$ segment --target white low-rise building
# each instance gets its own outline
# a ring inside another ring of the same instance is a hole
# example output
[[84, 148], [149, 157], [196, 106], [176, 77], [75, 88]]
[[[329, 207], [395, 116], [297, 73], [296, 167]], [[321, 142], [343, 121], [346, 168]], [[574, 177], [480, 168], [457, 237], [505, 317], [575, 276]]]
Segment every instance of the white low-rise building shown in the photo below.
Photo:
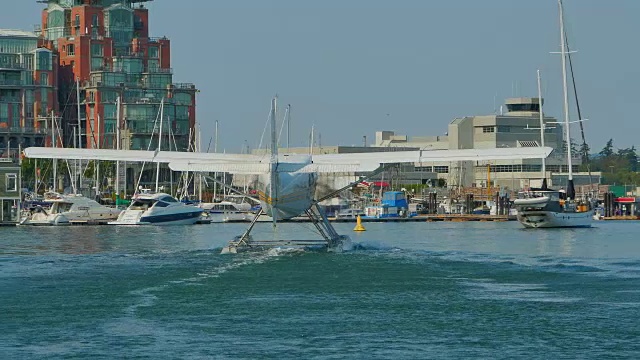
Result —
[[[505, 106], [507, 111], [491, 115], [469, 116], [454, 119], [448, 126], [447, 134], [443, 136], [410, 136], [396, 134], [392, 131], [377, 131], [374, 147], [410, 147], [424, 150], [451, 149], [472, 149], [507, 148], [541, 146], [540, 115], [540, 98], [511, 98], [506, 100]], [[489, 180], [493, 186], [511, 189], [521, 189], [540, 185], [542, 166], [541, 160], [531, 160], [476, 162], [469, 161], [444, 163], [440, 162], [415, 164], [421, 171], [437, 173], [439, 178], [446, 180], [449, 186], [478, 187], [486, 187]], [[553, 173], [562, 173], [568, 171], [563, 139], [563, 129], [554, 117], [544, 115], [543, 119], [545, 126], [544, 135], [545, 145], [556, 149], [546, 161], [547, 179]], [[576, 173], [582, 164], [579, 154], [574, 154], [573, 169]], [[576, 178], [581, 178], [582, 174], [576, 174]]]

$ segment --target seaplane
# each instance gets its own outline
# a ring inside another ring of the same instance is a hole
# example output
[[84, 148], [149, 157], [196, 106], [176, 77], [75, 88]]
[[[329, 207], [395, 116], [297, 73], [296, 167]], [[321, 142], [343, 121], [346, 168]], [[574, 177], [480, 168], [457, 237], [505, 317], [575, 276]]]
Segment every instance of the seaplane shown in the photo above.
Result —
[[[499, 148], [489, 149], [390, 151], [366, 153], [307, 155], [279, 153], [276, 129], [277, 97], [271, 100], [270, 121], [270, 150], [265, 155], [158, 151], [58, 148], [29, 147], [24, 150], [25, 156], [29, 158], [96, 160], [167, 163], [171, 170], [207, 173], [225, 173], [249, 175], [258, 175], [260, 187], [257, 192], [262, 207], [244, 233], [234, 238], [222, 249], [222, 253], [236, 253], [252, 250], [262, 250], [275, 247], [288, 248], [321, 248], [331, 251], [341, 251], [349, 246], [349, 238], [338, 233], [329, 221], [319, 203], [369, 178], [391, 164], [406, 163], [539, 159], [548, 157], [553, 149], [548, 147]], [[272, 218], [274, 229], [279, 222], [306, 215], [315, 226], [322, 238], [318, 240], [255, 240], [251, 235], [254, 226], [263, 213]], [[319, 175], [325, 173], [365, 173], [372, 174], [321, 197], [315, 197]]]

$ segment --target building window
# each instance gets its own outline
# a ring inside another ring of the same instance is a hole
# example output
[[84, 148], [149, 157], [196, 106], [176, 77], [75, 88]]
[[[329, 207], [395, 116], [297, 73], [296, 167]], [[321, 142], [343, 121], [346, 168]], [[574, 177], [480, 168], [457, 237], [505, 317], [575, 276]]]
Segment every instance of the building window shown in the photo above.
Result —
[[104, 69], [104, 63], [103, 58], [99, 57], [92, 57], [91, 60], [91, 70], [94, 71], [99, 71]]
[[509, 126], [502, 125], [497, 127], [497, 132], [502, 133], [510, 133], [511, 131], [511, 127]]
[[49, 74], [47, 73], [41, 73], [40, 76], [40, 85], [47, 86], [49, 85]]
[[74, 56], [75, 54], [75, 48], [74, 44], [68, 44], [67, 47], [67, 55], [70, 56]]
[[484, 126], [482, 127], [483, 133], [494, 133], [495, 131], [495, 127], [493, 126]]
[[152, 72], [150, 73], [156, 72], [158, 71], [160, 67], [159, 64], [159, 60], [148, 60], [148, 72]]
[[541, 172], [542, 170], [542, 166], [540, 165], [522, 165], [522, 172]]
[[79, 27], [80, 25], [80, 16], [81, 15], [77, 14], [75, 16], [75, 27]]
[[36, 66], [36, 70], [45, 71], [52, 71], [52, 54], [50, 51], [42, 49], [37, 49], [36, 52], [37, 61]]
[[18, 191], [17, 178], [17, 174], [14, 173], [10, 173], [5, 175], [6, 176], [5, 180], [6, 186], [6, 192], [16, 192]]
[[91, 44], [91, 55], [94, 57], [102, 57], [103, 55], [103, 45], [98, 43], [94, 44]]
[[153, 58], [155, 59], [159, 57], [159, 50], [157, 46], [152, 46], [148, 48], [149, 58]]
[[0, 123], [8, 123], [9, 117], [8, 119], [8, 115], [9, 111], [8, 112], [9, 104], [7, 103], [0, 103]]
[[440, 174], [445, 174], [449, 173], [449, 167], [447, 166], [434, 166], [433, 168], [433, 172]]

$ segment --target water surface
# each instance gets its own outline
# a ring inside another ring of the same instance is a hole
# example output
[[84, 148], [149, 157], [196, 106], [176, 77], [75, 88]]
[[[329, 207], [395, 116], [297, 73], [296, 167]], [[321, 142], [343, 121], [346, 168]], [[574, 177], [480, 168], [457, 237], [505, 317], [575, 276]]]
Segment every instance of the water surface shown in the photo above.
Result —
[[[637, 222], [600, 222], [592, 229], [524, 230], [516, 223], [485, 223], [366, 223], [366, 233], [352, 233], [353, 224], [336, 224], [339, 232], [351, 235], [355, 249], [341, 254], [279, 250], [241, 255], [219, 255], [220, 247], [244, 230], [244, 224], [217, 224], [181, 227], [99, 227], [0, 228], [0, 353], [7, 359], [36, 358], [137, 358], [141, 359], [254, 358], [382, 359], [395, 358], [640, 358], [640, 247]], [[274, 234], [269, 224], [257, 224], [256, 238], [315, 238], [309, 224], [282, 224]]]

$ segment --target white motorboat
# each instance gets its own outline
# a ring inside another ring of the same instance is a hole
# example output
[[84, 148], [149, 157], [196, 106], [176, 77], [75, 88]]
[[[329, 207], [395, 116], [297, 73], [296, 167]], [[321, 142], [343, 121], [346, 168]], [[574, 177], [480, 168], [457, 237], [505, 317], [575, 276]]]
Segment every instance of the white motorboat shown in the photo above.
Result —
[[111, 225], [189, 225], [194, 224], [201, 220], [203, 209], [192, 205], [183, 204], [171, 196], [165, 193], [143, 193], [135, 196], [128, 208], [121, 213], [117, 220], [109, 223]]
[[208, 213], [213, 222], [238, 222], [251, 221], [255, 215], [249, 211], [251, 209], [244, 209], [238, 204], [226, 201], [215, 203], [210, 203], [202, 204], [201, 208], [207, 213]]
[[514, 200], [514, 204], [517, 210], [517, 218], [520, 223], [528, 228], [551, 228], [574, 227], [590, 227], [593, 219], [593, 211], [590, 211], [587, 204], [579, 204], [574, 201], [564, 199], [563, 192], [550, 190], [522, 192], [519, 199]]
[[116, 219], [122, 210], [120, 210], [102, 205], [93, 200], [80, 195], [62, 195], [55, 193], [47, 193], [44, 201], [51, 204], [49, 209], [39, 206], [33, 208], [28, 210], [20, 222], [21, 225], [68, 225], [74, 222], [83, 223], [98, 223]]
[[239, 222], [250, 221], [255, 217], [255, 213], [252, 210], [253, 205], [247, 197], [242, 195], [227, 195], [223, 201], [211, 203], [202, 203], [198, 206], [203, 209], [207, 213], [208, 213], [213, 222]]

